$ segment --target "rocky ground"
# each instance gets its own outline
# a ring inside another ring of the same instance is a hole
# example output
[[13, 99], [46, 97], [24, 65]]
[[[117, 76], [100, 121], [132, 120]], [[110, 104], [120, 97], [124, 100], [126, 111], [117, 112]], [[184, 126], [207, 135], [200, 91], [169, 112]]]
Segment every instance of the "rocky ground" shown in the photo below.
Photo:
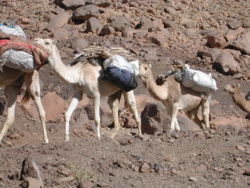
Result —
[[[222, 1], [212, 0], [151, 0], [139, 1], [119, 0], [97, 1], [87, 0], [0, 0], [0, 15], [2, 21], [10, 18], [22, 26], [30, 39], [37, 37], [48, 38], [55, 38], [65, 64], [76, 54], [89, 45], [121, 46], [129, 50], [136, 55], [141, 62], [152, 64], [155, 75], [167, 72], [175, 61], [188, 61], [191, 67], [211, 73], [216, 80], [219, 88], [214, 94], [211, 104], [211, 121], [212, 129], [202, 130], [182, 114], [178, 117], [183, 131], [170, 135], [164, 132], [163, 126], [168, 133], [169, 122], [165, 108], [151, 97], [140, 83], [135, 92], [140, 114], [141, 114], [145, 139], [137, 138], [137, 131], [134, 127], [134, 122], [130, 115], [125, 113], [121, 114], [121, 120], [125, 120], [124, 127], [113, 140], [109, 137], [112, 132], [112, 122], [110, 110], [106, 102], [106, 98], [102, 99], [101, 111], [102, 115], [102, 137], [99, 141], [95, 136], [91, 128], [94, 123], [92, 101], [85, 97], [72, 117], [70, 141], [64, 142], [64, 122], [63, 115], [70, 101], [72, 87], [60, 80], [48, 64], [40, 70], [43, 102], [47, 113], [47, 125], [50, 144], [43, 144], [42, 130], [38, 115], [33, 103], [23, 106], [18, 103], [15, 122], [0, 146], [0, 187], [37, 186], [42, 182], [47, 187], [179, 187], [249, 187], [250, 183], [250, 136], [249, 120], [244, 117], [250, 112], [249, 102], [244, 99], [245, 93], [250, 90], [249, 82], [250, 74], [249, 69], [250, 63], [250, 3], [246, 0], [226, 0]], [[232, 96], [224, 90], [225, 84], [240, 84], [242, 93], [236, 96], [242, 96], [240, 102], [245, 104], [244, 111], [235, 103]], [[4, 108], [4, 96], [1, 90], [0, 104], [1, 113], [0, 120], [2, 126], [6, 118], [6, 112]]]

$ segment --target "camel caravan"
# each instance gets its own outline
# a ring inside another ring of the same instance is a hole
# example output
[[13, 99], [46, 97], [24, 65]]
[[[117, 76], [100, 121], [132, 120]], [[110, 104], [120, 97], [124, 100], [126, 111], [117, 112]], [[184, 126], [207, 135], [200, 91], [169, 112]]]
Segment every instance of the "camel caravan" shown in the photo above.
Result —
[[[4, 91], [6, 97], [7, 111], [7, 118], [0, 134], [0, 143], [10, 127], [14, 123], [15, 115], [15, 109], [17, 97], [20, 93], [21, 87], [25, 84], [26, 88], [22, 103], [27, 102], [30, 98], [34, 100], [36, 106], [39, 112], [44, 134], [44, 139], [45, 143], [49, 143], [46, 128], [46, 120], [45, 111], [41, 101], [39, 79], [39, 69], [47, 63], [65, 82], [74, 86], [73, 97], [65, 114], [65, 140], [69, 142], [70, 132], [70, 123], [71, 117], [84, 93], [94, 100], [94, 118], [96, 126], [92, 128], [99, 140], [101, 137], [101, 129], [100, 106], [101, 97], [108, 97], [108, 103], [112, 111], [114, 126], [114, 130], [111, 137], [114, 138], [117, 133], [121, 128], [119, 120], [119, 105], [123, 96], [135, 119], [138, 130], [138, 136], [143, 138], [141, 120], [137, 108], [134, 92], [138, 84], [139, 78], [152, 97], [161, 102], [166, 108], [170, 117], [170, 132], [181, 130], [177, 117], [179, 110], [184, 111], [188, 117], [204, 129], [210, 127], [209, 119], [211, 98], [214, 92], [218, 89], [215, 81], [211, 75], [197, 70], [191, 69], [188, 64], [178, 64], [173, 66], [173, 70], [164, 75], [158, 75], [155, 81], [151, 65], [142, 63], [138, 61], [134, 54], [120, 47], [109, 48], [102, 46], [91, 46], [85, 49], [73, 59], [71, 63], [67, 64], [63, 62], [58, 49], [54, 40], [37, 38], [32, 41], [28, 41], [22, 29], [18, 26], [11, 27], [7, 24], [0, 24], [0, 84]], [[234, 94], [235, 98], [241, 97], [241, 102], [244, 97], [239, 91], [239, 87], [227, 86], [226, 90]], [[202, 112], [202, 120], [197, 116], [200, 108]], [[250, 111], [249, 106], [241, 106]]]

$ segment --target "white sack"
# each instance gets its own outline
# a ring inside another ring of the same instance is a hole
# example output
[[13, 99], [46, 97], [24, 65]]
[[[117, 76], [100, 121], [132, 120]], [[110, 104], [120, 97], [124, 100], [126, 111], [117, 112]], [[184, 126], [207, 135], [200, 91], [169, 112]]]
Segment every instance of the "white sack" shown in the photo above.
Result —
[[126, 59], [119, 55], [115, 55], [109, 58], [104, 61], [103, 66], [106, 71], [107, 67], [111, 66], [118, 67], [122, 69], [124, 69], [134, 74], [136, 75], [134, 76], [138, 76], [139, 72], [139, 62], [138, 60], [130, 62], [129, 63]]
[[37, 68], [37, 66], [35, 63], [32, 55], [28, 53], [23, 51], [19, 51], [11, 49], [6, 51], [1, 55], [0, 60], [2, 65], [7, 66], [11, 68], [22, 70], [24, 72], [31, 72]]
[[23, 30], [20, 26], [16, 25], [12, 26], [7, 26], [3, 24], [0, 24], [0, 31], [4, 33], [14, 35], [23, 39], [27, 39], [27, 38]]
[[218, 89], [217, 86], [216, 81], [213, 79], [211, 74], [208, 74], [201, 71], [190, 69], [188, 65], [184, 65], [187, 67], [184, 69], [184, 73], [182, 83], [183, 86], [190, 88], [195, 91], [201, 92], [208, 93], [215, 91]]

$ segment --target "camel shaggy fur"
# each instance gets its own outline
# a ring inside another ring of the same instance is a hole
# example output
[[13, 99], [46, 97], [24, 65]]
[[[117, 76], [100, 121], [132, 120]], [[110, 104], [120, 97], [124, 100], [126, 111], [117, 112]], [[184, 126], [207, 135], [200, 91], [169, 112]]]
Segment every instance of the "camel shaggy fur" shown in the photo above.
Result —
[[0, 71], [0, 88], [4, 88], [4, 92], [6, 97], [7, 102], [7, 118], [2, 130], [0, 134], [0, 143], [10, 127], [14, 122], [15, 116], [15, 109], [17, 97], [24, 82], [26, 85], [26, 94], [24, 99], [27, 101], [30, 97], [33, 99], [39, 112], [39, 113], [43, 128], [45, 144], [49, 142], [47, 135], [46, 128], [46, 124], [45, 111], [41, 102], [40, 93], [40, 89], [39, 76], [37, 71], [35, 69], [34, 71], [29, 73], [20, 71], [21, 70], [11, 68], [4, 66], [2, 71]]
[[207, 96], [200, 93], [184, 87], [180, 83], [176, 81], [173, 75], [166, 78], [165, 82], [161, 85], [157, 85], [154, 79], [153, 74], [151, 69], [151, 65], [147, 64], [140, 64], [140, 77], [144, 85], [148, 90], [151, 95], [156, 99], [162, 102], [166, 107], [171, 118], [171, 132], [174, 130], [180, 130], [180, 128], [177, 119], [177, 115], [179, 110], [185, 111], [189, 118], [193, 120], [198, 124], [204, 128], [201, 123], [198, 117], [198, 112], [200, 106], [202, 109], [203, 120], [206, 128], [210, 128], [209, 121], [209, 101], [210, 95]]
[[70, 105], [65, 115], [65, 138], [67, 142], [69, 139], [69, 126], [70, 118], [73, 112], [76, 108], [79, 102], [82, 98], [83, 92], [89, 97], [94, 98], [94, 108], [96, 128], [96, 133], [99, 139], [101, 135], [100, 132], [100, 98], [108, 95], [108, 101], [109, 105], [112, 110], [113, 117], [114, 119], [115, 131], [112, 137], [114, 137], [120, 128], [118, 117], [119, 104], [120, 100], [122, 94], [124, 94], [125, 99], [128, 103], [136, 120], [140, 137], [141, 135], [141, 122], [137, 110], [135, 98], [133, 91], [125, 92], [111, 83], [100, 79], [102, 68], [100, 65], [95, 65], [91, 63], [79, 63], [72, 66], [68, 66], [63, 63], [59, 52], [57, 47], [52, 39], [42, 39], [38, 38], [34, 41], [41, 45], [48, 50], [49, 50], [50, 54], [48, 61], [57, 74], [66, 82], [75, 86], [75, 91]]

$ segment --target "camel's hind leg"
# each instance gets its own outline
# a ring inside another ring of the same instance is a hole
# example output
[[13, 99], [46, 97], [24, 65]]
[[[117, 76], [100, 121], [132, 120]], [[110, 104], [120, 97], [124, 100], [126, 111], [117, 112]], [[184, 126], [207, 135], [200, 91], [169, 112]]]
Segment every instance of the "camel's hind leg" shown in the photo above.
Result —
[[202, 128], [203, 128], [202, 122], [201, 121], [198, 116], [198, 113], [200, 105], [198, 105], [198, 106], [191, 110], [187, 112], [186, 113], [187, 116], [199, 126]]
[[[172, 133], [176, 127], [178, 124], [178, 128], [179, 126], [177, 121], [178, 109], [178, 103], [174, 103], [172, 106], [171, 111], [171, 122], [170, 129], [170, 133]], [[176, 124], [177, 122], [177, 125]]]
[[49, 143], [48, 136], [47, 137], [46, 122], [46, 117], [44, 108], [41, 101], [40, 90], [40, 88], [39, 75], [37, 71], [35, 71], [29, 74], [26, 74], [25, 78], [25, 82], [27, 89], [29, 92], [31, 96], [31, 97], [34, 101], [39, 113], [40, 119], [42, 123], [43, 128], [44, 136], [45, 143]]
[[15, 114], [15, 109], [17, 96], [20, 89], [20, 87], [17, 87], [13, 85], [9, 86], [8, 86], [4, 89], [7, 102], [7, 118], [2, 130], [0, 134], [0, 143], [10, 127], [14, 122]]
[[132, 90], [128, 92], [124, 92], [124, 95], [125, 99], [127, 102], [129, 106], [130, 107], [133, 114], [136, 120], [136, 123], [138, 128], [139, 136], [142, 137], [141, 122], [137, 109], [136, 102], [133, 90]]
[[109, 95], [108, 102], [108, 103], [111, 109], [112, 109], [112, 113], [114, 121], [114, 125], [115, 129], [113, 135], [112, 133], [111, 138], [114, 138], [118, 131], [119, 131], [120, 127], [119, 119], [118, 114], [119, 108], [119, 104], [122, 92], [120, 91], [116, 93], [110, 96]]
[[101, 136], [100, 131], [100, 94], [98, 94], [96, 93], [94, 97], [94, 106], [95, 110], [94, 108], [95, 113], [95, 117], [96, 129], [96, 133], [99, 140]]
[[209, 98], [208, 98], [203, 101], [202, 102], [202, 110], [203, 120], [205, 124], [205, 128], [210, 128], [209, 117], [210, 109]]
[[80, 92], [76, 92], [73, 97], [69, 106], [66, 113], [65, 114], [65, 141], [69, 141], [69, 130], [70, 124], [69, 126], [70, 119], [72, 114], [76, 108], [79, 102], [82, 98], [82, 93]]

